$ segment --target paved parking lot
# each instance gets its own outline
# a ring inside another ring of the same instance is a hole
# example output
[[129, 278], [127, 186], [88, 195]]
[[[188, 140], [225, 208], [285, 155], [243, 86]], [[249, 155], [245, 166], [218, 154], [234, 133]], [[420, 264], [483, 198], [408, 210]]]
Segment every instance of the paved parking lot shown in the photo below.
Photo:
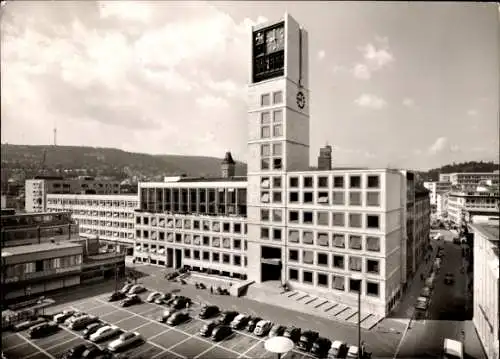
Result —
[[[221, 342], [216, 343], [207, 338], [199, 337], [198, 332], [207, 321], [198, 319], [197, 315], [201, 305], [195, 303], [188, 310], [192, 316], [188, 322], [172, 327], [155, 320], [167, 307], [149, 303], [144, 303], [126, 308], [119, 307], [119, 303], [108, 303], [106, 294], [52, 308], [48, 313], [53, 313], [66, 308], [71, 308], [99, 316], [102, 321], [115, 325], [124, 330], [138, 332], [146, 339], [146, 343], [124, 352], [128, 358], [134, 359], [191, 358], [195, 359], [202, 358], [268, 358], [271, 354], [264, 349], [264, 340], [247, 332], [235, 331], [233, 335]], [[2, 334], [2, 346], [4, 351], [9, 358], [39, 359], [46, 358], [57, 358], [65, 351], [85, 341], [78, 333], [63, 327], [59, 332], [46, 338], [30, 340], [26, 332]], [[304, 353], [294, 352], [286, 356], [289, 359], [307, 359], [312, 357]], [[99, 343], [100, 347], [104, 348], [111, 340]], [[140, 295], [144, 300], [150, 293], [144, 293]]]

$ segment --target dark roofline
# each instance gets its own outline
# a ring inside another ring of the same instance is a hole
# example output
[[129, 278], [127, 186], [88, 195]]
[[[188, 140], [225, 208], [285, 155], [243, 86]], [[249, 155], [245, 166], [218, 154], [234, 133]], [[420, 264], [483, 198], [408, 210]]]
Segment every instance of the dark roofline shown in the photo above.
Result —
[[235, 164], [235, 162], [232, 157], [231, 152], [227, 151], [229, 152], [226, 152], [225, 156], [222, 162], [222, 164]]
[[191, 178], [187, 177], [186, 178], [182, 178], [179, 180], [171, 183], [190, 182], [242, 182], [247, 181], [247, 176], [235, 176], [233, 177], [226, 177], [228, 178], [220, 177], [212, 177], [208, 178], [202, 177]]

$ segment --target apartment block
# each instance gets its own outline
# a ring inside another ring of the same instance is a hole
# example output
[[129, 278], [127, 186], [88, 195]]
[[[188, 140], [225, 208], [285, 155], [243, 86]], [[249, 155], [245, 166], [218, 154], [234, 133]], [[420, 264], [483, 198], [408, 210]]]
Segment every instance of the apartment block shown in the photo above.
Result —
[[462, 189], [467, 190], [474, 189], [478, 186], [483, 183], [487, 184], [491, 186], [498, 186], [499, 184], [500, 174], [498, 170], [494, 172], [486, 172], [482, 173], [478, 172], [451, 173], [447, 174], [440, 174], [439, 182], [449, 182], [453, 185], [463, 187]]
[[438, 199], [438, 195], [441, 194], [445, 193], [451, 190], [451, 186], [452, 186], [451, 182], [447, 182], [435, 181], [433, 182], [424, 182], [423, 184], [426, 189], [429, 190], [430, 204], [434, 206], [437, 206]]
[[499, 214], [499, 208], [500, 192], [496, 191], [492, 192], [488, 191], [451, 191], [448, 195], [447, 212], [449, 217], [452, 222], [458, 225], [467, 222], [472, 222], [483, 219], [487, 220], [490, 218], [498, 218]]

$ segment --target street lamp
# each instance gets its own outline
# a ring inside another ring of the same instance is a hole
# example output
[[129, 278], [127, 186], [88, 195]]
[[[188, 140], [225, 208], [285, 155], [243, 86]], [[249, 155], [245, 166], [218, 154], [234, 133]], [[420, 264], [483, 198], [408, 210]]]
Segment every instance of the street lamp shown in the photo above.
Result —
[[266, 350], [273, 353], [277, 354], [277, 358], [280, 359], [282, 355], [288, 352], [293, 349], [294, 345], [293, 341], [286, 337], [278, 336], [269, 339], [265, 341], [264, 345]]
[[352, 274], [349, 278], [358, 282], [359, 283], [358, 298], [358, 358], [361, 358], [361, 301], [362, 281], [363, 277], [361, 275], [357, 274]]

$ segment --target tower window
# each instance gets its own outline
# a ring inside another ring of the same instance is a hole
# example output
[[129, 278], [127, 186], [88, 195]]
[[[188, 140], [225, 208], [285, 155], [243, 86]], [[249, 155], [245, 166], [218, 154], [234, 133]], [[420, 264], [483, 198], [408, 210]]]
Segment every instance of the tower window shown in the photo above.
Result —
[[279, 137], [283, 136], [283, 134], [282, 125], [280, 124], [276, 125], [274, 125], [273, 130], [273, 137]]
[[261, 129], [261, 138], [269, 138], [270, 136], [270, 127], [268, 126], [262, 126]]
[[278, 91], [273, 93], [273, 104], [281, 104], [283, 101], [283, 95], [282, 91]]
[[264, 144], [262, 145], [261, 146], [261, 156], [269, 156], [270, 154], [270, 145], [268, 144]]
[[282, 110], [278, 110], [273, 112], [273, 122], [276, 123], [282, 123], [283, 121], [283, 114]]
[[276, 156], [281, 156], [282, 154], [282, 144], [280, 143], [274, 143], [273, 146], [273, 155]]
[[262, 94], [261, 97], [261, 106], [269, 106], [270, 104], [270, 94]]

